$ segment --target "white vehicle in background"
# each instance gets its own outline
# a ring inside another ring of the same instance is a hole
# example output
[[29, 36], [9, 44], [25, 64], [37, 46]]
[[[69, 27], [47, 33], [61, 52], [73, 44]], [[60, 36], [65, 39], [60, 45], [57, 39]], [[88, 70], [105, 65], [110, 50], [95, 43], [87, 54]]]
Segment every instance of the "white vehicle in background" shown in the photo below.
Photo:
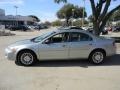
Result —
[[97, 37], [90, 33], [84, 30], [74, 29], [61, 29], [63, 30], [58, 30], [52, 31], [37, 37], [30, 39], [17, 42], [9, 46], [5, 49], [5, 54], [8, 59], [13, 60], [17, 63], [15, 64], [21, 64], [26, 66], [33, 65], [38, 59], [39, 61], [46, 60], [62, 60], [79, 59], [87, 59], [91, 61], [91, 62], [95, 64], [99, 64], [103, 62], [105, 60], [106, 56], [111, 56], [115, 54], [116, 52], [115, 44], [114, 40], [101, 37]]
[[89, 28], [87, 27], [81, 27], [82, 29], [87, 30]]

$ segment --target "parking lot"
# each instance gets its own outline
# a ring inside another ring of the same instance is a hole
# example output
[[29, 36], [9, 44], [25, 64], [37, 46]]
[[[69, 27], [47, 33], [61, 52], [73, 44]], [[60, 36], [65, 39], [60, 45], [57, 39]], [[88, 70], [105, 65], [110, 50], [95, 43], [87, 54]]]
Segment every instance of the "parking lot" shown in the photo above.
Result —
[[96, 66], [91, 64], [86, 60], [70, 61], [43, 61], [33, 66], [28, 67], [18, 66], [12, 61], [5, 59], [4, 54], [4, 49], [10, 44], [14, 42], [19, 40], [31, 38], [43, 33], [47, 31], [48, 30], [41, 30], [43, 31], [25, 32], [21, 32], [17, 31], [17, 32], [14, 31], [13, 33], [17, 34], [14, 36], [1, 36], [0, 39], [0, 90], [120, 90], [120, 44], [116, 44], [117, 46], [117, 54], [114, 56], [109, 58], [101, 65]]

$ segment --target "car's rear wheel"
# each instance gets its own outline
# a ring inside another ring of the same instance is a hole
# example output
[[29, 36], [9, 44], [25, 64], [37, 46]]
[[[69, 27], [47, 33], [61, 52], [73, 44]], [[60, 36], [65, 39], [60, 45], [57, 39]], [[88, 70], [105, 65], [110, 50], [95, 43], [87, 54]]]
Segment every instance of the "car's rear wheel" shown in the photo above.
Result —
[[94, 51], [91, 53], [89, 58], [91, 62], [95, 64], [99, 64], [103, 62], [104, 61], [106, 56], [104, 51], [100, 50], [95, 50], [97, 51]]
[[35, 63], [36, 59], [36, 57], [34, 53], [30, 51], [23, 51], [19, 53], [17, 57], [16, 64], [20, 65], [29, 66], [33, 65]]

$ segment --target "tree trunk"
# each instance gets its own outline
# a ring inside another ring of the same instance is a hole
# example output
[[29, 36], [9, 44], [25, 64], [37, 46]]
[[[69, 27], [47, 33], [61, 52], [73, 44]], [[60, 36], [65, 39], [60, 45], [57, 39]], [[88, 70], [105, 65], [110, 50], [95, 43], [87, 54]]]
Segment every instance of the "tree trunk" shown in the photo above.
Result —
[[[95, 1], [96, 0], [90, 0], [91, 5], [92, 9], [93, 19], [93, 24], [94, 34], [97, 36], [99, 36], [102, 31], [103, 31], [107, 21], [112, 14], [117, 10], [120, 8], [120, 5], [119, 5], [113, 9], [111, 11], [107, 12], [111, 2], [111, 0], [99, 0], [99, 1], [96, 6]], [[103, 9], [102, 8], [105, 3], [105, 5]]]
[[94, 31], [94, 33], [97, 37], [98, 36], [100, 35], [99, 28], [94, 25], [93, 27]]
[[99, 24], [98, 25], [97, 20], [94, 20], [93, 23], [93, 33], [97, 36], [99, 36], [101, 32], [100, 33]]
[[66, 26], [69, 26], [69, 19], [67, 17], [66, 22]]

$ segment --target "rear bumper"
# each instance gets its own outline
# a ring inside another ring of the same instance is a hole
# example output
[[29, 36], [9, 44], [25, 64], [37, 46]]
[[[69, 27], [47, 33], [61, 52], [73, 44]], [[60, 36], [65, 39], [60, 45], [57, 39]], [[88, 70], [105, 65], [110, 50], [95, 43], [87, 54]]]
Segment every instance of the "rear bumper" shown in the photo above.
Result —
[[111, 48], [106, 52], [106, 56], [112, 56], [116, 54], [116, 48], [114, 47], [115, 48]]

